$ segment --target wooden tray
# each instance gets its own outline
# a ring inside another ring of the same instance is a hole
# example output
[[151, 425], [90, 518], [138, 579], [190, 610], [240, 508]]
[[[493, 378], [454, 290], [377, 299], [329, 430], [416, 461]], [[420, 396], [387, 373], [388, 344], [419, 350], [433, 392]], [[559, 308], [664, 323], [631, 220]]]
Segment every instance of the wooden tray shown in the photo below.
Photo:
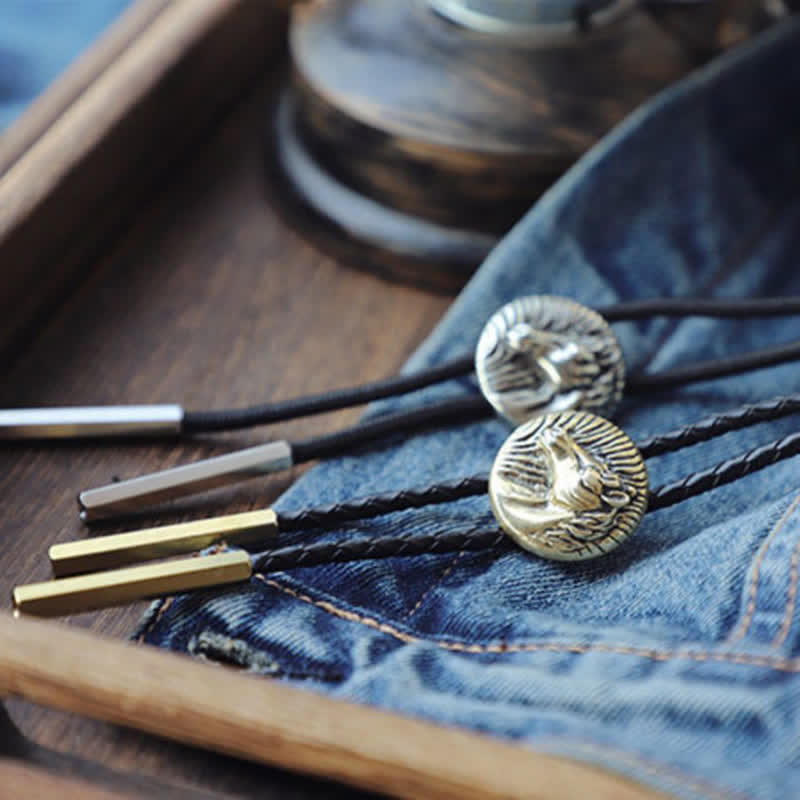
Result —
[[[397, 285], [345, 268], [295, 235], [276, 210], [282, 187], [264, 183], [261, 139], [267, 100], [282, 78], [287, 3], [236, 0], [138, 0], [119, 22], [0, 139], [0, 346], [4, 361], [2, 406], [178, 401], [191, 408], [228, 406], [346, 385], [392, 373], [428, 332], [448, 305], [448, 298]], [[26, 699], [8, 699], [4, 706], [29, 743], [6, 746], [0, 764], [0, 794], [21, 782], [79, 797], [87, 787], [64, 774], [92, 781], [96, 795], [194, 796], [200, 788], [248, 797], [332, 797], [347, 791], [250, 764], [241, 757], [402, 797], [653, 797], [649, 790], [598, 769], [480, 737], [309, 694], [277, 684], [114, 641], [128, 633], [144, 608], [140, 606], [73, 618], [72, 625], [27, 623], [0, 614], [0, 691]], [[50, 544], [86, 535], [76, 516], [77, 489], [260, 441], [262, 431], [180, 444], [9, 446], [1, 451], [0, 594], [7, 599], [14, 584], [49, 578], [45, 551]], [[262, 690], [264, 727], [251, 743], [225, 747], [208, 718], [181, 725], [148, 703], [123, 702], [128, 687], [157, 692], [161, 677], [186, 668], [192, 686], [210, 686], [229, 702]], [[270, 503], [290, 482], [281, 477], [217, 494], [219, 505], [231, 511]], [[310, 436], [354, 420], [357, 410], [282, 426], [288, 436]], [[152, 733], [234, 754], [234, 759], [153, 738]], [[162, 779], [195, 787], [183, 792], [152, 789]], [[152, 778], [123, 778], [115, 770], [130, 770]]]

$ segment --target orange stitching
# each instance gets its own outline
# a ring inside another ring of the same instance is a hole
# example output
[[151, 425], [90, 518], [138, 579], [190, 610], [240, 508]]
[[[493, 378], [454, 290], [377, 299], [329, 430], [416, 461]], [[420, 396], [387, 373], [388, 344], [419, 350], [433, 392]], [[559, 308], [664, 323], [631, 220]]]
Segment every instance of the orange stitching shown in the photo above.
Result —
[[800, 503], [800, 494], [792, 503], [779, 520], [765, 541], [754, 564], [753, 578], [751, 583], [748, 601], [744, 616], [737, 627], [727, 639], [728, 644], [732, 644], [745, 636], [752, 622], [755, 613], [757, 593], [760, 580], [760, 569], [769, 548], [773, 540], [789, 520]]
[[172, 604], [175, 598], [174, 596], [169, 596], [163, 600], [162, 604], [158, 611], [146, 628], [140, 635], [137, 640], [141, 644], [146, 636], [150, 634]]
[[346, 620], [362, 624], [392, 636], [406, 643], [412, 643], [420, 641], [416, 636], [404, 633], [389, 625], [368, 617], [364, 617], [356, 613], [339, 608], [325, 601], [315, 600], [307, 595], [301, 594], [272, 580], [267, 578], [261, 573], [254, 573], [252, 577], [259, 579], [266, 584], [303, 602], [311, 604], [333, 615]]
[[798, 581], [798, 575], [800, 564], [800, 539], [794, 548], [790, 564], [790, 582], [787, 597], [787, 601], [782, 626], [772, 643], [772, 647], [777, 648], [783, 645], [789, 633], [794, 615], [797, 597]]
[[465, 555], [466, 551], [460, 551], [441, 575], [437, 581], [425, 590], [417, 602], [404, 618], [406, 620], [410, 619], [419, 609], [424, 601], [434, 589], [438, 588], [446, 579], [451, 573], [461, 558]]
[[682, 649], [670, 650], [660, 650], [653, 648], [640, 648], [623, 645], [562, 643], [558, 642], [474, 644], [425, 638], [404, 632], [391, 625], [336, 606], [326, 601], [317, 600], [267, 578], [262, 573], [254, 573], [253, 577], [278, 590], [298, 600], [315, 606], [339, 618], [364, 625], [408, 644], [419, 643], [430, 643], [444, 650], [472, 654], [498, 654], [530, 652], [544, 652], [584, 654], [594, 652], [642, 657], [657, 661], [666, 661], [672, 659], [685, 659], [698, 662], [717, 661], [768, 668], [778, 671], [794, 673], [800, 672], [800, 660], [774, 656], [757, 656], [745, 654]]

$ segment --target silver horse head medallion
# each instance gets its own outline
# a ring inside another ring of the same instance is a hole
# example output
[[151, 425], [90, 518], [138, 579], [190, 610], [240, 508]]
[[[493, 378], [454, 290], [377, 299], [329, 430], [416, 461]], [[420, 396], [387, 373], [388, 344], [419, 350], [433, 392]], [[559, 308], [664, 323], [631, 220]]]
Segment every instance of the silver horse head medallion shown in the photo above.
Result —
[[578, 408], [609, 416], [621, 398], [624, 385], [624, 362], [618, 342], [608, 323], [597, 313], [573, 301], [555, 296], [541, 295], [520, 298], [502, 307], [488, 321], [478, 342], [475, 361], [477, 376], [484, 396], [499, 413], [514, 424], [520, 424], [540, 414]]

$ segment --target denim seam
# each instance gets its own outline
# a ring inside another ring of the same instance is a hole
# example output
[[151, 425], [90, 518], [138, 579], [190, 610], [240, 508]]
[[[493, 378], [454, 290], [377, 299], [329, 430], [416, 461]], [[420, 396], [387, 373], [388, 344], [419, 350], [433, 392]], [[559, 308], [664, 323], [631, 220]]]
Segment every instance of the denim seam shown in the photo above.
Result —
[[780, 532], [794, 515], [800, 505], [800, 495], [798, 495], [780, 518], [762, 545], [753, 567], [753, 571], [748, 598], [748, 602], [744, 615], [737, 626], [727, 640], [727, 644], [732, 644], [742, 639], [748, 632], [756, 613], [757, 597], [761, 575], [761, 567], [774, 540]]
[[254, 573], [253, 578], [304, 603], [310, 604], [333, 616], [371, 628], [408, 644], [428, 643], [447, 651], [469, 654], [509, 654], [529, 652], [544, 652], [585, 654], [595, 652], [619, 655], [629, 655], [662, 662], [674, 659], [683, 659], [698, 662], [717, 661], [746, 666], [761, 667], [787, 673], [800, 673], [800, 658], [793, 659], [775, 656], [759, 656], [753, 654], [704, 650], [643, 648], [617, 644], [568, 642], [470, 643], [435, 639], [405, 632], [390, 624], [337, 606], [327, 601], [317, 600], [268, 578], [263, 573]]
[[790, 563], [790, 580], [787, 595], [787, 600], [782, 624], [778, 633], [772, 643], [772, 647], [776, 649], [782, 646], [785, 642], [790, 631], [796, 606], [798, 583], [798, 575], [800, 564], [800, 540], [798, 540], [793, 551]]
[[442, 584], [452, 572], [461, 558], [467, 553], [462, 550], [453, 558], [448, 566], [442, 573], [438, 579], [422, 593], [415, 605], [411, 609], [403, 619], [408, 621], [419, 609], [423, 603], [430, 595], [433, 591], [442, 585]]

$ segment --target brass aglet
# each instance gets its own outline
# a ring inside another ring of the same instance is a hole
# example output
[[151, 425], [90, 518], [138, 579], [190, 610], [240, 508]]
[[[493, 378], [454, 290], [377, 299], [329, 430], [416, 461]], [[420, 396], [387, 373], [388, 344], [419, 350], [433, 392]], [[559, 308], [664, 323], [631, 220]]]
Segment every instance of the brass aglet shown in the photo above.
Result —
[[125, 604], [158, 596], [223, 585], [249, 579], [252, 571], [249, 554], [242, 551], [227, 552], [108, 571], [19, 586], [13, 590], [14, 607], [18, 612], [45, 617], [52, 617], [78, 613]]
[[274, 511], [266, 509], [104, 536], [52, 545], [49, 552], [53, 574], [58, 577], [118, 568], [131, 564], [195, 552], [223, 541], [231, 546], [246, 547], [278, 534], [278, 521]]

